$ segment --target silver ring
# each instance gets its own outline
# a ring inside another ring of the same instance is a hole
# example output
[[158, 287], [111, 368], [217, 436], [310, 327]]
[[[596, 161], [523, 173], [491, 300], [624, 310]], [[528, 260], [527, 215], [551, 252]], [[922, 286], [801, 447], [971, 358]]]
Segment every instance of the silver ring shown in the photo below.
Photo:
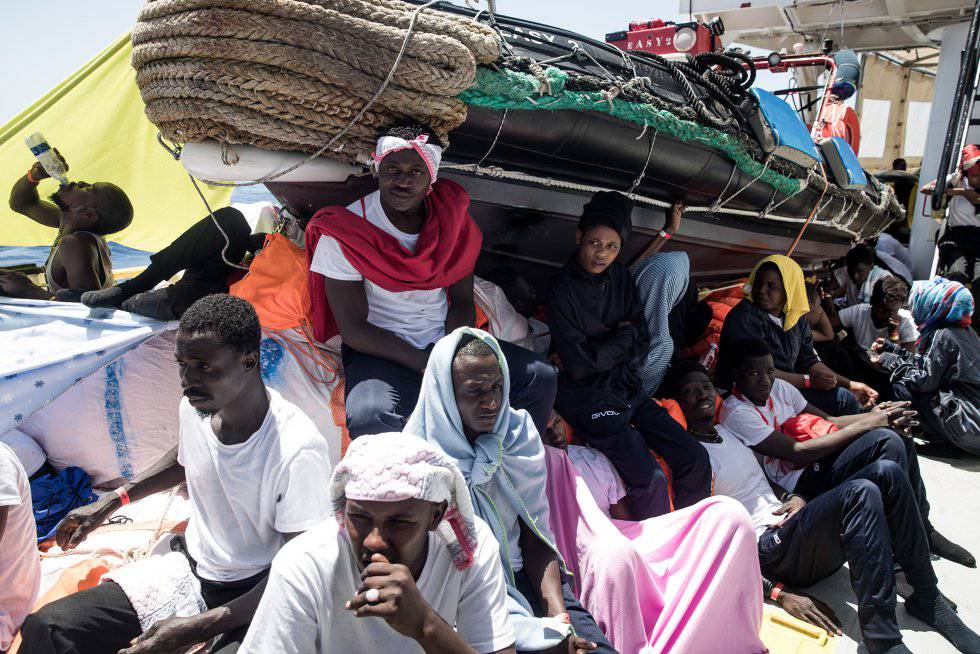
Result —
[[380, 599], [380, 592], [377, 588], [373, 588], [365, 591], [365, 599], [368, 603], [372, 604], [377, 603]]

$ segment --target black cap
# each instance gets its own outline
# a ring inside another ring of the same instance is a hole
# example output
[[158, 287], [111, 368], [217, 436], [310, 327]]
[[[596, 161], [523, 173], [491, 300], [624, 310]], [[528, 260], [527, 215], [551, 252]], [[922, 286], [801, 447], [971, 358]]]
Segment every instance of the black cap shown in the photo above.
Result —
[[579, 230], [584, 232], [593, 227], [600, 225], [611, 228], [619, 234], [622, 241], [626, 241], [631, 231], [632, 226], [631, 215], [634, 203], [626, 196], [618, 192], [610, 191], [599, 191], [585, 204], [578, 226]]

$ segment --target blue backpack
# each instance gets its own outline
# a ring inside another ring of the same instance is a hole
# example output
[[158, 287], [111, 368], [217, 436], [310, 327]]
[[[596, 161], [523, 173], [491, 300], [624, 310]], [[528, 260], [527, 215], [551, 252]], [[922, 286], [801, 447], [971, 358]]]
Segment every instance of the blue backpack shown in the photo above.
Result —
[[92, 489], [90, 476], [79, 467], [70, 467], [58, 472], [51, 472], [40, 475], [30, 481], [33, 510], [37, 528], [38, 542], [46, 540], [53, 536], [59, 524], [71, 510], [94, 502], [97, 498]]

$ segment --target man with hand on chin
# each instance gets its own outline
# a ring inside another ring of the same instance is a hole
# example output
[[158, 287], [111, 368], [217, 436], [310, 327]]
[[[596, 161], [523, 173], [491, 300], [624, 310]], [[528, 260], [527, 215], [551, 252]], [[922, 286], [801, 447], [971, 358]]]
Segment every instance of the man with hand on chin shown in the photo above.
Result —
[[185, 543], [174, 543], [199, 581], [200, 599], [207, 610], [197, 615], [177, 612], [180, 596], [167, 607], [146, 607], [146, 598], [167, 593], [154, 587], [170, 577], [168, 565], [154, 557], [113, 571], [112, 580], [46, 605], [24, 621], [22, 654], [87, 653], [158, 654], [181, 651], [218, 637], [210, 652], [236, 652], [261, 598], [272, 559], [285, 542], [329, 516], [327, 483], [331, 469], [326, 441], [308, 417], [261, 381], [259, 358], [261, 327], [253, 307], [244, 300], [226, 295], [210, 295], [196, 302], [183, 314], [176, 338], [176, 356], [185, 397], [180, 406], [180, 433], [178, 446], [130, 483], [67, 516], [55, 534], [58, 545], [70, 551], [107, 520], [120, 506], [186, 482], [191, 511]]
[[274, 561], [267, 588], [241, 650], [242, 654], [304, 654], [334, 652], [425, 652], [431, 654], [513, 653], [515, 636], [507, 610], [506, 585], [495, 539], [485, 523], [476, 518], [463, 475], [449, 457], [414, 435], [397, 433], [366, 435], [352, 442], [333, 474], [331, 493], [335, 516], [287, 545]]

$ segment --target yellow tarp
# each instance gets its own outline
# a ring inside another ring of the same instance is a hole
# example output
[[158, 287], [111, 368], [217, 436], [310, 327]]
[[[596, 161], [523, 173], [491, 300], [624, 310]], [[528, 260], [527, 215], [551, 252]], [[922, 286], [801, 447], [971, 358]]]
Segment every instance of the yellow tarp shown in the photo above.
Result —
[[[156, 141], [157, 130], [146, 118], [130, 62], [131, 42], [127, 33], [80, 69], [0, 129], [0, 226], [0, 246], [26, 246], [51, 245], [55, 232], [9, 210], [6, 200], [10, 187], [33, 164], [33, 157], [23, 141], [32, 132], [39, 131], [66, 157], [70, 167], [69, 178], [75, 180], [112, 182], [126, 191], [135, 208], [134, 222], [126, 230], [111, 236], [110, 240], [138, 249], [156, 252], [207, 212], [185, 171]], [[227, 206], [231, 193], [230, 188], [200, 185], [212, 207]], [[56, 182], [45, 180], [38, 189], [43, 197], [56, 190]]]

